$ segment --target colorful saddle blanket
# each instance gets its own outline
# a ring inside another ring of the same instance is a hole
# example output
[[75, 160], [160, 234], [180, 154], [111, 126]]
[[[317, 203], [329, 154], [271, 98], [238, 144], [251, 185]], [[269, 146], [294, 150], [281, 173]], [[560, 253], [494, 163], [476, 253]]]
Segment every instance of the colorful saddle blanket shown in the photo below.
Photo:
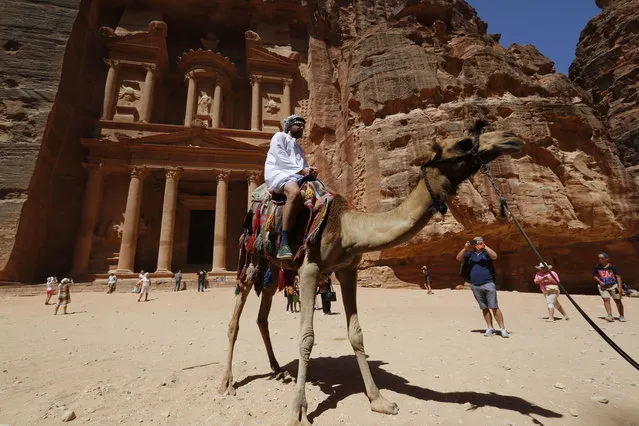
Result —
[[[282, 229], [282, 210], [286, 200], [282, 195], [268, 193], [264, 194], [264, 188], [258, 187], [254, 193], [252, 206], [245, 220], [244, 231], [240, 239], [240, 245], [244, 245], [247, 253], [261, 256], [274, 259], [279, 247], [279, 242]], [[325, 219], [333, 194], [327, 191], [320, 180], [304, 182], [300, 189], [305, 207], [309, 210], [308, 219], [304, 224], [297, 220], [296, 227], [305, 226], [303, 242], [295, 257], [295, 262], [303, 260], [303, 255], [308, 244], [313, 244], [317, 241], [321, 227]]]

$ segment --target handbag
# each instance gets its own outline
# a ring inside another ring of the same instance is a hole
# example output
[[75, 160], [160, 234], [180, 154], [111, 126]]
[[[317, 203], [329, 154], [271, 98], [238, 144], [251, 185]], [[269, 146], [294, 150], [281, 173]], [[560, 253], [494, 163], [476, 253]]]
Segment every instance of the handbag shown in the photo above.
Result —
[[331, 285], [330, 291], [326, 293], [326, 298], [328, 301], [335, 302], [337, 301], [336, 292], [334, 291], [332, 286]]

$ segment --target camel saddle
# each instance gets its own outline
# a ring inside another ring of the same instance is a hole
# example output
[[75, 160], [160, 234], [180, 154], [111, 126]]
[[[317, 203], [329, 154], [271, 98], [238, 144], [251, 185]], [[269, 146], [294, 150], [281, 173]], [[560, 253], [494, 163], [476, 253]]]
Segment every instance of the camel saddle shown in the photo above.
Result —
[[[249, 263], [249, 256], [254, 255], [274, 260], [279, 246], [282, 227], [282, 209], [286, 200], [284, 195], [270, 193], [264, 183], [256, 189], [251, 196], [252, 204], [244, 222], [244, 232], [240, 238], [240, 264], [237, 271], [240, 271], [244, 265]], [[293, 264], [301, 264], [308, 245], [317, 242], [330, 204], [333, 198], [333, 194], [327, 190], [321, 181], [317, 180], [302, 182], [300, 190], [305, 208], [301, 210], [296, 219], [293, 229], [289, 231], [289, 240], [292, 248], [296, 248]]]

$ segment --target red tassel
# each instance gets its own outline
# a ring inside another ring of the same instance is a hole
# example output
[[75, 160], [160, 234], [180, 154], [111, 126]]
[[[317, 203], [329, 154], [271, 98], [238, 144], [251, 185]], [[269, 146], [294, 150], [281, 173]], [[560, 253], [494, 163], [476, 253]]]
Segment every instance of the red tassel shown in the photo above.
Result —
[[250, 237], [250, 238], [247, 245], [247, 250], [250, 254], [253, 250], [253, 246], [255, 242], [256, 238], [254, 234]]
[[280, 269], [278, 276], [277, 285], [278, 291], [280, 291], [284, 289], [287, 285], [287, 275], [285, 271], [286, 270]]

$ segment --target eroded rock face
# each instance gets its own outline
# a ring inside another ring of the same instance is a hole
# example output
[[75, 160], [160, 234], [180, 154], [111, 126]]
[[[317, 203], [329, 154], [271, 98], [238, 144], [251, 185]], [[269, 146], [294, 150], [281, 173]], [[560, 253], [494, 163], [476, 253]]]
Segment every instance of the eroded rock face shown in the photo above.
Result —
[[616, 145], [624, 166], [639, 165], [639, 0], [597, 0], [597, 5], [603, 9], [601, 14], [591, 20], [582, 32], [576, 51], [576, 58], [570, 68], [570, 78], [589, 93], [597, 114], [607, 126], [610, 136]]
[[[598, 250], [620, 244], [618, 263], [629, 261], [638, 252], [629, 238], [637, 233], [639, 195], [604, 127], [588, 103], [589, 95], [554, 70], [554, 64], [532, 46], [513, 45], [506, 49], [498, 44], [499, 37], [485, 34], [486, 26], [465, 2], [441, 1], [411, 2], [396, 6], [360, 7], [363, 1], [344, 8], [334, 5], [321, 11], [332, 37], [320, 35], [310, 41], [309, 60], [313, 65], [308, 77], [311, 94], [309, 105], [311, 139], [306, 146], [327, 181], [341, 192], [348, 194], [358, 208], [372, 212], [388, 210], [400, 203], [419, 179], [419, 166], [424, 160], [424, 146], [441, 138], [462, 134], [477, 118], [492, 121], [494, 129], [510, 129], [528, 142], [522, 154], [495, 160], [492, 169], [498, 184], [529, 234], [569, 283], [592, 287], [591, 269]], [[419, 267], [427, 263], [442, 287], [458, 281], [458, 263], [453, 259], [465, 241], [480, 234], [502, 255], [498, 269], [502, 286], [528, 290], [536, 262], [511, 222], [499, 217], [498, 197], [492, 192], [485, 177], [479, 175], [461, 185], [447, 215], [433, 219], [416, 237], [398, 247], [366, 256], [365, 265], [390, 267], [401, 281], [420, 282]]]

